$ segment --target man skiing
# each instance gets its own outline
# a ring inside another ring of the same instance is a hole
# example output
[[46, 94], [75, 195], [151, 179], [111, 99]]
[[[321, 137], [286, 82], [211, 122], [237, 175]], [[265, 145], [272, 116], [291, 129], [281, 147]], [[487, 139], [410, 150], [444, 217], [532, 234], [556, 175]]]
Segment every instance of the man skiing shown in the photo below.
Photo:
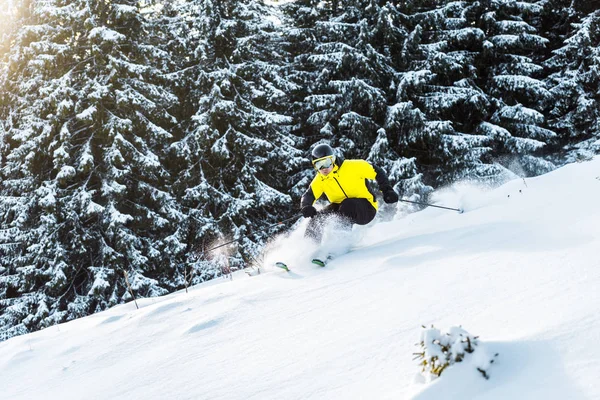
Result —
[[[375, 195], [367, 185], [367, 180], [376, 180], [386, 203], [395, 203], [400, 199], [393, 189], [384, 171], [364, 160], [345, 160], [340, 157], [336, 157], [332, 148], [326, 144], [319, 144], [312, 151], [312, 164], [317, 172], [309, 187], [301, 199], [301, 207], [302, 215], [306, 218], [311, 218], [306, 231], [305, 235], [320, 243], [326, 218], [332, 215], [338, 215], [347, 228], [351, 228], [352, 224], [365, 225], [373, 220], [379, 207]], [[330, 203], [324, 210], [318, 212], [313, 205], [324, 193]]]

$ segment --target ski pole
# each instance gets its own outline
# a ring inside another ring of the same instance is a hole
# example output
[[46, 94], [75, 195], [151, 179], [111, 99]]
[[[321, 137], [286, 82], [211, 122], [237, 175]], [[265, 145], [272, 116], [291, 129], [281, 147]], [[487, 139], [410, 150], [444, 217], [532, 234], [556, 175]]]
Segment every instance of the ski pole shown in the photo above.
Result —
[[399, 201], [416, 204], [421, 205], [438, 208], [456, 211], [463, 214], [464, 210], [460, 209], [441, 206], [434, 205], [432, 204], [419, 202], [411, 201], [403, 199], [400, 199]]
[[[300, 215], [296, 215], [296, 216], [291, 217], [266, 227], [261, 231], [265, 231], [272, 228], [283, 224], [292, 220], [296, 219], [300, 217]], [[239, 241], [243, 239], [243, 237], [236, 239], [219, 245], [210, 249], [203, 251], [202, 254], [212, 251], [225, 246]]]

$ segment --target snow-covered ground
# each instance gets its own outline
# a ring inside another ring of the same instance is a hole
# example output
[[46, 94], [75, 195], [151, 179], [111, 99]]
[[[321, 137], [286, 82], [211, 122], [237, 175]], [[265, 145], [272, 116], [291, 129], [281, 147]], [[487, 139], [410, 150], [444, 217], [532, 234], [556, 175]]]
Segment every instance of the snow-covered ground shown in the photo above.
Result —
[[[567, 166], [544, 176], [525, 180], [518, 179], [490, 192], [464, 187], [450, 188], [436, 197], [440, 205], [465, 207], [464, 214], [432, 208], [395, 220], [356, 231], [361, 236], [351, 252], [333, 259], [325, 269], [309, 264], [307, 251], [296, 233], [283, 241], [269, 258], [286, 258], [293, 272], [272, 268], [253, 278], [240, 271], [230, 279], [219, 279], [173, 295], [139, 301], [139, 311], [132, 302], [95, 315], [0, 343], [0, 399], [257, 399], [553, 399], [600, 399], [600, 256], [600, 159]], [[440, 378], [428, 383], [419, 378], [418, 361], [413, 361], [422, 327], [433, 325], [441, 329], [460, 325], [479, 339], [489, 352], [499, 353], [486, 381], [468, 359], [444, 371]]]

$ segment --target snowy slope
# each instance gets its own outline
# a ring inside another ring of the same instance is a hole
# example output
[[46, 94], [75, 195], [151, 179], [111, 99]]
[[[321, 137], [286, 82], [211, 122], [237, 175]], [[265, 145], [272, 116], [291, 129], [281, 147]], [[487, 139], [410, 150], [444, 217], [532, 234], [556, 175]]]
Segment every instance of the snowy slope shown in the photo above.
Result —
[[[139, 311], [132, 302], [102, 313], [0, 343], [0, 399], [411, 399], [600, 399], [600, 314], [600, 257], [600, 159], [567, 166], [542, 177], [513, 181], [493, 191], [484, 192], [464, 187], [452, 188], [438, 195], [439, 204], [465, 207], [465, 214], [430, 208], [400, 219], [357, 231], [362, 235], [353, 252], [337, 257], [323, 270], [306, 262], [307, 252], [296, 233], [284, 241], [269, 257], [287, 259], [293, 269], [290, 273], [273, 268], [252, 278], [240, 271], [231, 280], [221, 279], [167, 297], [141, 300]], [[430, 384], [417, 379], [419, 368], [413, 359], [422, 325], [444, 328], [460, 324], [499, 355], [486, 380], [466, 362], [451, 367]]]

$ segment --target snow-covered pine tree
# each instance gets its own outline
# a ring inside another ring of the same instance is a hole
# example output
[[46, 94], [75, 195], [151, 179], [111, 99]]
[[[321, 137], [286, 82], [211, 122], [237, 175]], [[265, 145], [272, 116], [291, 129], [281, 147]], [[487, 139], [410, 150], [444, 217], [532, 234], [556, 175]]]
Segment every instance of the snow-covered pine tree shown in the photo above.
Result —
[[600, 89], [600, 11], [596, 10], [574, 25], [574, 30], [569, 37], [565, 38], [563, 46], [554, 51], [554, 55], [545, 64], [553, 73], [546, 79], [555, 100], [550, 115], [550, 122], [552, 129], [560, 133], [562, 146], [566, 146], [566, 154], [559, 155], [567, 162], [571, 162], [588, 158], [600, 151], [600, 100], [598, 96]]
[[426, 167], [426, 178], [434, 186], [467, 177], [494, 181], [504, 169], [489, 162], [492, 152], [491, 139], [476, 130], [479, 123], [491, 115], [493, 100], [479, 88], [475, 82], [479, 72], [473, 65], [481, 49], [485, 33], [473, 24], [473, 15], [478, 3], [458, 2], [439, 2], [417, 1], [403, 4], [401, 11], [407, 15], [407, 25], [411, 31], [404, 44], [403, 54], [408, 69], [400, 75], [396, 99], [399, 105], [394, 112], [395, 116], [404, 115], [412, 106], [417, 109], [410, 114], [419, 117], [421, 128], [407, 130], [399, 135], [410, 135], [400, 140], [407, 146], [400, 152], [416, 158], [419, 165]]
[[392, 72], [387, 66], [388, 62], [380, 54], [368, 54], [369, 51], [376, 52], [368, 45], [368, 24], [360, 19], [360, 9], [344, 5], [342, 14], [332, 20], [317, 22], [314, 28], [306, 28], [292, 31], [293, 36], [288, 39], [292, 41], [311, 36], [319, 39], [311, 41], [312, 46], [296, 57], [294, 63], [294, 77], [300, 85], [306, 87], [306, 97], [298, 99], [294, 115], [299, 123], [299, 129], [305, 137], [312, 137], [308, 144], [313, 143], [324, 137], [330, 139], [336, 138], [333, 145], [343, 147], [347, 155], [365, 156], [376, 137], [376, 133], [385, 115], [386, 103], [385, 93], [381, 88], [384, 82], [389, 84]]
[[[280, 9], [286, 14], [294, 19], [289, 22], [291, 26], [301, 29], [314, 27], [316, 22], [323, 18], [320, 14], [323, 12], [323, 8], [318, 6], [321, 2], [321, 0], [297, 0], [289, 2], [280, 5]], [[300, 45], [305, 44], [310, 47], [310, 43], [299, 40], [293, 42], [294, 45]], [[300, 31], [295, 31], [296, 34], [301, 33]]]
[[184, 248], [180, 240], [179, 211], [169, 193], [170, 176], [162, 166], [161, 159], [171, 139], [168, 129], [176, 122], [168, 110], [178, 99], [163, 88], [161, 69], [165, 54], [146, 42], [147, 34], [138, 1], [128, 0], [108, 3], [82, 0], [31, 2], [29, 18], [13, 33], [10, 51], [2, 60], [1, 88], [11, 93], [10, 101], [2, 104], [4, 136], [0, 216], [1, 227], [8, 230], [0, 261], [3, 272], [0, 278], [0, 324], [4, 337], [37, 329], [104, 309], [128, 298], [122, 271], [128, 271], [133, 289], [141, 296], [161, 295], [178, 286], [174, 265]]
[[264, 228], [294, 214], [295, 207], [288, 192], [290, 178], [301, 166], [300, 153], [296, 150], [297, 140], [289, 134], [290, 118], [285, 115], [288, 102], [286, 94], [296, 89], [287, 80], [283, 72], [286, 56], [278, 29], [279, 17], [273, 9], [255, 1], [192, 0], [171, 2], [170, 42], [177, 46], [178, 70], [172, 74], [179, 83], [179, 95], [182, 100], [182, 134], [172, 146], [173, 170], [177, 177], [174, 192], [187, 211], [192, 248], [188, 262], [195, 266], [197, 279], [205, 279], [219, 273], [218, 269], [205, 268], [213, 264], [202, 261], [213, 255], [203, 252], [224, 241], [239, 240], [236, 244], [224, 249], [227, 254], [219, 259], [230, 268], [242, 268], [257, 251], [262, 243], [276, 232]]
[[496, 99], [495, 110], [491, 118], [480, 125], [478, 129], [482, 135], [489, 135], [497, 141], [497, 155], [500, 162], [507, 166], [518, 164], [526, 175], [535, 175], [546, 172], [554, 168], [554, 164], [544, 159], [544, 148], [556, 141], [556, 133], [551, 130], [545, 117], [545, 111], [552, 103], [552, 96], [543, 80], [544, 70], [541, 63], [547, 50], [548, 40], [540, 35], [541, 18], [545, 1], [486, 0], [479, 2], [479, 12], [480, 16], [478, 26], [485, 34], [482, 52], [476, 64], [480, 73], [477, 81], [479, 86]]

